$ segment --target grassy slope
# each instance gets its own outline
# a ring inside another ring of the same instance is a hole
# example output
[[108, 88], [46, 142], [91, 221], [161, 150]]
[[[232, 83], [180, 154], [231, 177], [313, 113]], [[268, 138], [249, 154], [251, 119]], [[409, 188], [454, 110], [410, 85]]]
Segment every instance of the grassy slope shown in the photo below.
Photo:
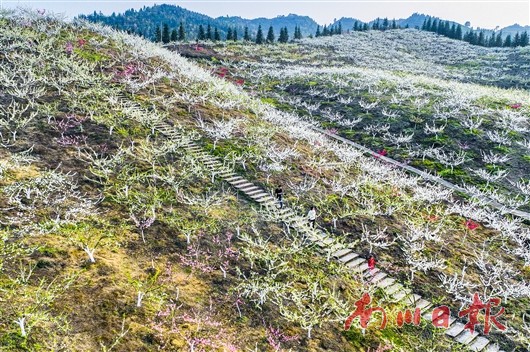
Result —
[[[219, 45], [217, 50], [227, 58], [225, 62], [213, 61], [214, 66], [223, 65], [230, 68], [232, 76], [245, 79], [247, 88], [257, 91], [265, 99], [282, 109], [298, 112], [317, 120], [324, 126], [375, 150], [386, 149], [390, 156], [441, 176], [459, 185], [464, 184], [488, 195], [495, 191], [492, 197], [512, 208], [520, 206], [528, 211], [528, 206], [520, 189], [514, 185], [518, 182], [528, 183], [527, 173], [530, 158], [528, 148], [521, 144], [529, 140], [528, 106], [529, 98], [526, 91], [492, 88], [474, 84], [461, 84], [456, 81], [485, 83], [505, 87], [504, 81], [511, 81], [510, 88], [522, 85], [526, 72], [522, 67], [528, 60], [522, 60], [517, 66], [509, 60], [517, 53], [524, 54], [526, 49], [499, 50], [478, 48], [417, 31], [392, 31], [387, 33], [356, 33], [352, 35], [325, 38], [313, 43], [310, 39], [298, 44], [279, 45], [263, 47], [237, 44]], [[430, 152], [430, 148], [438, 148], [446, 155], [464, 155], [466, 161], [454, 167], [450, 167]], [[392, 136], [414, 136], [410, 142], [397, 143], [379, 128], [384, 125]], [[489, 182], [476, 172], [481, 170], [493, 175], [506, 172], [505, 176]], [[507, 137], [506, 143], [493, 142], [489, 136], [490, 131]], [[489, 162], [480, 151], [489, 152], [506, 160]], [[352, 128], [337, 122], [337, 116], [345, 120], [358, 120]], [[482, 122], [475, 128], [466, 127], [465, 122], [469, 119]], [[437, 134], [425, 131], [425, 127], [443, 127]], [[360, 106], [361, 102], [376, 103], [376, 107], [365, 109]], [[311, 111], [298, 102], [303, 102], [320, 109]], [[509, 107], [516, 102], [523, 103], [523, 107], [517, 110]], [[463, 61], [462, 68], [452, 69], [453, 62]], [[519, 198], [521, 202], [510, 205], [511, 199]], [[492, 81], [483, 81], [487, 75], [492, 75]], [[500, 67], [509, 68], [511, 73], [504, 72]], [[519, 120], [513, 124], [509, 122], [513, 117]], [[446, 51], [444, 55], [439, 54], [441, 47]], [[477, 59], [477, 66], [468, 64]], [[385, 50], [388, 46], [392, 47], [390, 53]]]
[[[400, 351], [420, 350], [429, 345], [436, 350], [448, 350], [449, 342], [438, 339], [430, 327], [398, 329], [391, 328], [362, 335], [358, 329], [345, 333], [340, 330], [345, 311], [336, 306], [320, 318], [310, 340], [293, 314], [308, 314], [336, 296], [349, 308], [364, 288], [358, 280], [302, 245], [294, 254], [291, 249], [297, 242], [296, 235], [286, 236], [281, 228], [211, 179], [211, 175], [173, 141], [166, 141], [149, 127], [158, 118], [173, 122], [186, 130], [202, 132], [199, 143], [219, 156], [242, 156], [248, 157], [246, 169], [237, 168], [259, 183], [301, 182], [307, 175], [331, 179], [343, 172], [354, 178], [371, 175], [358, 164], [344, 164], [335, 170], [313, 166], [317, 158], [339, 161], [331, 151], [319, 149], [316, 141], [296, 140], [286, 127], [277, 126], [251, 111], [257, 109], [233, 87], [206, 74], [178, 57], [169, 62], [170, 53], [153, 52], [149, 43], [126, 44], [111, 35], [32, 17], [2, 20], [3, 74], [18, 73], [11, 86], [21, 86], [20, 66], [37, 81], [33, 85], [43, 92], [21, 96], [9, 88], [2, 98], [4, 107], [14, 101], [30, 106], [23, 116], [35, 115], [1, 151], [2, 225], [0, 288], [5, 294], [0, 302], [0, 343], [3, 350], [121, 350], [125, 351], [188, 350], [191, 343], [206, 350], [268, 350], [267, 327], [279, 328], [286, 336], [297, 335], [299, 339], [281, 344], [294, 350], [363, 350], [391, 343]], [[361, 221], [400, 229], [402, 212], [418, 222], [425, 213], [411, 198], [414, 191], [368, 180], [360, 192], [386, 204], [396, 191], [405, 192], [397, 205], [403, 209], [392, 217], [370, 214], [350, 196], [340, 199], [322, 182], [298, 199], [289, 191], [287, 201], [303, 210], [311, 202], [320, 202], [323, 223], [329, 227], [330, 215], [350, 210], [350, 214], [339, 220], [338, 227], [351, 233], [349, 241], [354, 240]], [[237, 271], [249, 276], [276, 278], [278, 285], [297, 284], [286, 288], [285, 302], [274, 304], [274, 292], [258, 310], [255, 295], [242, 298], [240, 317], [236, 306], [238, 285], [248, 284]], [[284, 149], [295, 145], [298, 157], [282, 171], [270, 174], [260, 171], [261, 144], [257, 137], [269, 135], [266, 145]], [[195, 126], [199, 114], [206, 122], [237, 117], [240, 122], [236, 134], [213, 147], [212, 139]], [[407, 270], [396, 247], [380, 253], [382, 264], [393, 263], [398, 274]], [[444, 233], [458, 241], [462, 217], [450, 216]], [[319, 297], [309, 297], [300, 307], [293, 303], [293, 294], [303, 295], [315, 282], [320, 286]], [[156, 220], [145, 231], [145, 244], [131, 216], [145, 221], [155, 212]], [[270, 256], [280, 258], [290, 270], [270, 269]], [[90, 263], [81, 247], [95, 248], [95, 263]], [[378, 301], [395, 314], [395, 307], [376, 291]], [[238, 108], [223, 108], [219, 104], [240, 99]], [[432, 212], [443, 212], [444, 204], [430, 204]], [[14, 321], [23, 317], [26, 337]], [[263, 247], [253, 240], [262, 236], [270, 239]], [[146, 293], [140, 308], [136, 306], [138, 292]], [[248, 239], [234, 237], [237, 227]], [[127, 108], [121, 101], [132, 102], [138, 109]], [[462, 242], [465, 251], [471, 252], [472, 243]], [[204, 206], [204, 196], [218, 205]], [[84, 142], [74, 145], [60, 145], [76, 139]], [[436, 285], [429, 281], [426, 290], [435, 290]], [[225, 278], [218, 266], [228, 269]], [[199, 101], [205, 91], [210, 99]], [[31, 159], [21, 152], [30, 149]], [[448, 260], [460, 261], [448, 253]], [[418, 275], [421, 283], [428, 275]], [[334, 286], [338, 292], [325, 291]]]

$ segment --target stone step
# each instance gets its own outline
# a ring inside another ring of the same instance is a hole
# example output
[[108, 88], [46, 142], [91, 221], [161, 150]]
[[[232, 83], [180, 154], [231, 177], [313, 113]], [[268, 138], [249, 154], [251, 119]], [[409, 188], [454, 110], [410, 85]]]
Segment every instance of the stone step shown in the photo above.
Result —
[[251, 195], [247, 195], [250, 197], [254, 199], [258, 199], [262, 198], [266, 196], [271, 196], [267, 193], [263, 192], [259, 193], [260, 192], [256, 193], [255, 193]]
[[[264, 197], [263, 200], [263, 202], [260, 202], [260, 203], [268, 208], [272, 208], [273, 209], [277, 207], [277, 203], [276, 200], [271, 197]], [[259, 201], [258, 199], [257, 201]]]
[[246, 187], [242, 187], [240, 188], [238, 187], [240, 191], [247, 193], [247, 192], [251, 192], [256, 190], [260, 190], [261, 192], [261, 188], [258, 187], [254, 185], [253, 185]]
[[459, 322], [455, 322], [452, 326], [450, 326], [448, 330], [446, 330], [445, 334], [453, 338], [460, 334], [464, 329], [464, 324], [463, 324]]
[[363, 277], [367, 278], [369, 280], [371, 278], [375, 277], [375, 275], [381, 271], [379, 268], [375, 268], [372, 270], [367, 270], [363, 272]]
[[242, 185], [246, 183], [249, 183], [249, 181], [244, 178], [240, 178], [234, 181], [228, 182], [232, 185], [236, 187], [239, 185]]
[[250, 196], [255, 195], [261, 193], [268, 194], [265, 192], [260, 188], [256, 187], [257, 188], [248, 189], [250, 188], [245, 188], [245, 190], [242, 189], [242, 191], [246, 194]]
[[495, 344], [489, 343], [484, 351], [487, 352], [500, 352], [500, 348], [499, 348], [498, 344], [495, 343]]
[[356, 271], [360, 271], [360, 265], [366, 261], [364, 258], [360, 257], [354, 259], [345, 265], [355, 270]]
[[[364, 274], [369, 274], [370, 272], [368, 262], [367, 264], [366, 259], [364, 262], [359, 264], [356, 268], [356, 270], [363, 273]], [[375, 271], [375, 268], [374, 269]]]
[[420, 298], [416, 303], [416, 307], [422, 309], [422, 310], [427, 309], [432, 306], [432, 303], [422, 298]]
[[489, 343], [490, 341], [486, 337], [480, 336], [473, 341], [469, 347], [470, 350], [479, 352], [484, 350]]
[[237, 175], [236, 173], [232, 172], [223, 172], [219, 173], [220, 176], [226, 180], [229, 178], [231, 178], [236, 175]]
[[376, 284], [377, 287], [384, 289], [395, 283], [396, 280], [392, 278], [388, 277], [386, 278], [385, 278], [381, 281]]
[[251, 198], [260, 203], [264, 203], [268, 201], [274, 199], [269, 195], [265, 193], [261, 193], [263, 194], [259, 194], [250, 196], [250, 198]]
[[344, 249], [340, 249], [333, 253], [332, 256], [336, 258], [340, 258], [342, 256], [351, 252], [352, 252], [352, 250], [348, 248], [342, 248]]
[[340, 261], [344, 263], [347, 263], [356, 258], [359, 256], [358, 254], [350, 251], [351, 252], [347, 252], [349, 253], [339, 258], [339, 262]]
[[235, 175], [233, 176], [228, 178], [224, 181], [231, 182], [239, 180], [242, 180], [243, 178], [241, 176]]
[[412, 295], [408, 295], [403, 301], [405, 304], [411, 307], [417, 307], [417, 304], [418, 302], [421, 298], [421, 296], [416, 294], [410, 294]]
[[398, 283], [394, 283], [394, 284], [384, 289], [386, 293], [390, 295], [395, 295], [393, 294], [403, 290], [403, 286], [402, 285]]
[[[427, 321], [432, 321], [432, 311], [428, 311], [423, 314], [423, 318]], [[449, 323], [448, 326], [450, 327], [456, 320], [456, 318], [454, 316], [450, 315], [448, 321], [449, 319]]]
[[457, 336], [455, 337], [455, 341], [465, 345], [468, 345], [480, 334], [475, 331], [473, 333], [469, 332], [471, 331], [467, 329], [465, 330]]
[[398, 302], [405, 301], [405, 300], [408, 296], [408, 295], [407, 291], [403, 290], [399, 290], [392, 294], [393, 298], [394, 301]]
[[378, 282], [387, 277], [387, 274], [383, 272], [380, 272], [376, 274], [370, 279], [368, 279], [369, 282], [374, 284]]
[[246, 182], [240, 182], [234, 186], [240, 190], [247, 188], [251, 186], [255, 186], [255, 185], [247, 180], [244, 181]]

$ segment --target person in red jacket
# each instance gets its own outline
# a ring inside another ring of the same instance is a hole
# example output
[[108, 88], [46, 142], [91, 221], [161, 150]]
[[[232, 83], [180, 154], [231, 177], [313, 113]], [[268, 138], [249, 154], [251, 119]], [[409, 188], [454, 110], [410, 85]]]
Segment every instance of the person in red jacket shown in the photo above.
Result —
[[370, 272], [373, 276], [373, 271], [375, 268], [376, 262], [375, 257], [371, 254], [368, 260], [368, 267], [370, 271]]

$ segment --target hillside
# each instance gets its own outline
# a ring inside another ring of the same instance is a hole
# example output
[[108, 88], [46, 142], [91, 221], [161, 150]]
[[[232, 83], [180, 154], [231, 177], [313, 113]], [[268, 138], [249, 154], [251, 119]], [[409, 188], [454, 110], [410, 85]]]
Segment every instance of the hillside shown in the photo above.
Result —
[[[500, 296], [507, 313], [500, 319], [510, 327], [509, 334], [493, 329], [485, 343], [523, 352], [530, 342], [524, 316], [528, 309], [530, 289], [529, 229], [522, 221], [392, 167], [314, 129], [319, 124], [301, 108], [291, 109], [268, 95], [309, 86], [330, 102], [340, 97], [325, 97], [336, 89], [357, 100], [361, 94], [348, 91], [365, 80], [377, 79], [370, 92], [397, 83], [438, 90], [441, 78], [423, 79], [409, 64], [424, 57], [425, 53], [411, 53], [408, 61], [395, 64], [393, 73], [361, 63], [344, 71], [325, 67], [357, 59], [334, 47], [341, 61], [320, 63], [325, 40], [285, 46], [220, 45], [214, 48], [228, 63], [202, 59], [196, 64], [147, 40], [89, 22], [65, 23], [47, 14], [20, 11], [0, 13], [0, 85], [0, 208], [0, 345], [2, 351], [284, 351], [453, 351], [466, 348], [424, 319], [419, 326], [397, 324], [400, 312], [417, 304], [416, 295], [424, 297], [421, 309], [443, 304], [455, 312], [469, 304], [472, 292], [479, 291], [484, 299]], [[346, 332], [343, 324], [364, 292], [370, 292], [374, 305], [385, 307], [389, 325], [381, 330], [375, 317], [365, 330], [356, 323]], [[528, 115], [527, 91], [506, 90], [501, 97], [522, 98], [524, 116]], [[280, 210], [271, 194], [277, 186], [283, 186], [285, 207]], [[309, 227], [306, 215], [311, 206], [317, 206], [317, 229]], [[377, 272], [366, 270], [368, 254], [377, 255]], [[463, 81], [466, 67], [447, 75]], [[419, 65], [436, 71], [441, 64]], [[468, 336], [461, 328], [454, 337]], [[458, 81], [452, 87], [468, 87]]]
[[[416, 30], [376, 31], [302, 41], [299, 45], [265, 48], [260, 54], [254, 46], [221, 46], [218, 51], [231, 60], [232, 73], [246, 79], [248, 85], [276, 104], [318, 120], [331, 130], [338, 130], [339, 134], [378, 151], [383, 149], [394, 158], [446, 178], [472, 193], [486, 196], [512, 208], [528, 209], [527, 173], [530, 166], [528, 108], [529, 96], [527, 92], [488, 88], [474, 83], [485, 83], [499, 87], [528, 86], [528, 67], [530, 63], [527, 50], [499, 50], [480, 48]], [[261, 60], [265, 52], [274, 52], [273, 59]]]

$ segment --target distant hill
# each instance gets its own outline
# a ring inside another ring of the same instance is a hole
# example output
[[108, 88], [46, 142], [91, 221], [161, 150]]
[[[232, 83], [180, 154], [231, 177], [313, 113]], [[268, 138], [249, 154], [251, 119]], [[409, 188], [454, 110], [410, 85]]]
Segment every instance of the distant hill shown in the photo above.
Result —
[[277, 36], [281, 28], [286, 27], [288, 28], [288, 32], [292, 35], [294, 32], [295, 26], [300, 26], [303, 36], [307, 36], [310, 34], [314, 34], [318, 25], [313, 19], [307, 16], [301, 16], [294, 14], [290, 14], [286, 16], [280, 16], [270, 19], [266, 18], [246, 19], [239, 17], [219, 17], [215, 19], [215, 23], [219, 23], [221, 27], [237, 27], [242, 29], [247, 25], [251, 33], [256, 33], [260, 24], [265, 31], [272, 25]]
[[514, 24], [514, 25], [509, 26], [501, 29], [502, 33], [505, 35], [511, 34], [512, 36], [516, 34], [518, 32], [520, 33], [525, 31], [530, 33], [530, 26], [522, 26], [518, 24]]
[[347, 17], [343, 17], [338, 20], [334, 21], [331, 25], [337, 25], [340, 23], [342, 26], [343, 31], [347, 31], [349, 30], [351, 31], [354, 26], [355, 23], [357, 22], [364, 23], [364, 22], [355, 18]]
[[[418, 13], [415, 13], [407, 18], [401, 19], [395, 19], [397, 25], [403, 28], [407, 26], [411, 28], [421, 28], [425, 20], [429, 18], [434, 19], [440, 20], [440, 18]], [[348, 17], [344, 17], [332, 23], [332, 25], [338, 24], [338, 22], [341, 22], [344, 29], [347, 30], [351, 30], [356, 22], [366, 23], [354, 18]], [[471, 29], [471, 28], [452, 21], [449, 21], [451, 25], [454, 23], [462, 27], [463, 33]], [[370, 25], [379, 19], [374, 19], [374, 20], [367, 22]], [[391, 18], [387, 18], [390, 22], [394, 19]], [[383, 17], [378, 20], [382, 21]]]
[[186, 31], [188, 39], [192, 40], [196, 38], [201, 24], [205, 29], [209, 23], [213, 28], [217, 27], [223, 40], [226, 36], [228, 28], [235, 28], [241, 38], [246, 25], [249, 29], [251, 36], [256, 34], [260, 24], [265, 32], [264, 34], [272, 24], [277, 37], [281, 28], [287, 27], [291, 38], [294, 32], [295, 26], [299, 26], [304, 37], [315, 32], [318, 25], [314, 20], [309, 17], [291, 14], [270, 19], [266, 18], [246, 19], [239, 17], [221, 17], [215, 18], [185, 9], [179, 6], [163, 4], [149, 7], [144, 7], [139, 10], [130, 9], [121, 14], [112, 14], [108, 16], [95, 12], [89, 15], [80, 15], [79, 18], [84, 18], [90, 21], [103, 23], [118, 29], [124, 30], [140, 34], [148, 38], [154, 38], [156, 27], [161, 25], [167, 23], [171, 29], [178, 27], [181, 21], [185, 24]]
[[[294, 32], [295, 26], [300, 27], [303, 37], [314, 35], [319, 24], [309, 17], [292, 14], [270, 18], [247, 19], [236, 16], [228, 16], [213, 18], [206, 15], [188, 10], [179, 6], [164, 4], [145, 7], [138, 10], [130, 9], [121, 14], [112, 13], [108, 16], [95, 12], [89, 15], [80, 15], [79, 18], [84, 18], [93, 22], [100, 22], [115, 28], [143, 35], [148, 38], [154, 38], [156, 27], [167, 23], [171, 29], [175, 29], [179, 26], [180, 22], [184, 22], [188, 40], [194, 40], [197, 36], [200, 24], [206, 29], [207, 24], [217, 28], [221, 36], [225, 40], [228, 28], [235, 28], [241, 39], [245, 27], [248, 27], [250, 35], [254, 37], [257, 32], [258, 26], [261, 25], [265, 34], [269, 27], [273, 27], [277, 38], [281, 28], [287, 27], [291, 38]], [[425, 20], [429, 18], [438, 20], [442, 19], [424, 14], [415, 13], [407, 18], [395, 19], [399, 27], [421, 28]], [[365, 23], [353, 17], [343, 17], [328, 25], [335, 26], [340, 23], [344, 32], [348, 31], [353, 29], [355, 22]], [[522, 26], [516, 24], [500, 29], [504, 38], [509, 34], [513, 36], [518, 32], [530, 31], [530, 26]], [[450, 25], [455, 24], [461, 27], [462, 33], [466, 33], [471, 30], [482, 31], [488, 36], [495, 32], [491, 29], [472, 28], [453, 21], [449, 21]], [[370, 25], [379, 19], [375, 19], [367, 23]], [[389, 21], [394, 20], [389, 17]]]
[[[462, 33], [466, 33], [472, 30], [478, 32], [484, 32], [485, 35], [489, 36], [494, 33], [501, 32], [504, 38], [508, 35], [514, 36], [517, 32], [521, 33], [526, 31], [530, 33], [530, 26], [523, 26], [516, 24], [496, 30], [481, 28], [475, 28], [458, 23], [454, 21], [449, 21], [450, 25], [455, 24], [461, 27]], [[403, 28], [407, 26], [411, 28], [421, 28], [425, 20], [429, 18], [446, 21], [441, 18], [418, 13], [415, 13], [407, 18], [397, 19], [396, 20], [397, 25]], [[356, 22], [366, 23], [362, 21], [351, 17], [344, 17], [332, 23], [332, 25], [338, 24], [340, 21], [344, 30], [351, 30]], [[378, 19], [367, 22], [370, 26]], [[394, 19], [391, 18], [387, 18], [390, 22]], [[380, 22], [383, 18], [379, 18]]]

